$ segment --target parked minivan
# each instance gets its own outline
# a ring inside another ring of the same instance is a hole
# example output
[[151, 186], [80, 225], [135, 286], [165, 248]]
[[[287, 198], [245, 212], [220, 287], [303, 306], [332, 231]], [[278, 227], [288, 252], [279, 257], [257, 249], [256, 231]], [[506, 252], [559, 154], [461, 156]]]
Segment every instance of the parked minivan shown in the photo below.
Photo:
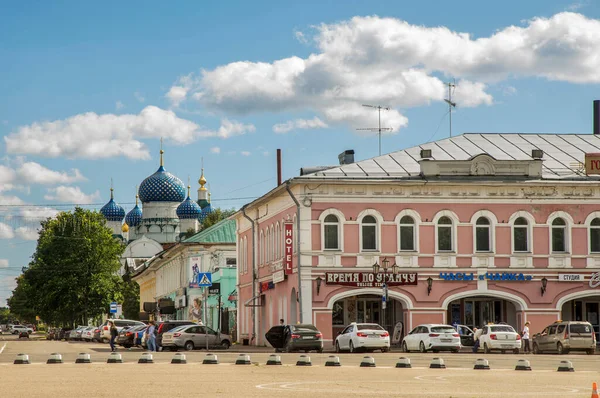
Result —
[[110, 333], [110, 329], [107, 322], [114, 322], [118, 332], [120, 332], [124, 327], [128, 327], [140, 325], [145, 325], [143, 322], [139, 321], [123, 319], [108, 319], [100, 326], [100, 342], [107, 343], [111, 337]]
[[589, 355], [595, 354], [596, 339], [593, 327], [589, 322], [575, 321], [557, 321], [548, 326], [540, 333], [535, 334], [532, 341], [534, 354], [540, 354], [546, 352], [555, 352], [559, 354], [566, 354], [572, 351], [584, 351]]

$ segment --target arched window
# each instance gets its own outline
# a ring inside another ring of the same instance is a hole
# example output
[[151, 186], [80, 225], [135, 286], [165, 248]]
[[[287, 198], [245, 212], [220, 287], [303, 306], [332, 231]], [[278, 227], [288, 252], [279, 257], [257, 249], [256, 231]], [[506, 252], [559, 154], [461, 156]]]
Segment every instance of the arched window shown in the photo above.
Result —
[[552, 223], [552, 252], [567, 252], [567, 243], [566, 245], [567, 237], [567, 224], [564, 219], [560, 218], [555, 218]]
[[281, 239], [279, 223], [276, 223], [275, 231], [275, 259], [279, 259], [280, 257], [280, 243]]
[[403, 216], [400, 220], [400, 251], [412, 251], [416, 250], [415, 247], [416, 236], [415, 223], [414, 219], [410, 216]]
[[438, 251], [453, 251], [453, 228], [452, 221], [448, 216], [443, 216], [438, 220], [437, 231], [438, 237]]
[[264, 234], [262, 230], [260, 232], [259, 246], [260, 244], [259, 251], [259, 264], [261, 264], [261, 266], [264, 262]]
[[490, 222], [488, 218], [484, 217], [479, 217], [476, 222], [476, 252], [491, 252], [491, 233]]
[[273, 225], [271, 225], [270, 232], [270, 260], [273, 261], [275, 260], [275, 249], [276, 251], [275, 244], [275, 233]]
[[364, 217], [363, 216], [361, 228], [362, 232], [362, 251], [377, 251], [377, 221], [375, 217], [370, 215], [368, 215]]
[[324, 236], [324, 250], [340, 250], [339, 241], [339, 220], [337, 216], [332, 214], [330, 214], [325, 217], [323, 230]]
[[600, 218], [594, 218], [590, 224], [590, 252], [595, 253], [600, 253]]
[[526, 218], [522, 217], [518, 217], [515, 221], [513, 227], [513, 252], [529, 252], [529, 224]]
[[265, 263], [268, 263], [270, 260], [270, 252], [271, 248], [270, 243], [270, 232], [268, 227], [266, 228], [265, 241]]

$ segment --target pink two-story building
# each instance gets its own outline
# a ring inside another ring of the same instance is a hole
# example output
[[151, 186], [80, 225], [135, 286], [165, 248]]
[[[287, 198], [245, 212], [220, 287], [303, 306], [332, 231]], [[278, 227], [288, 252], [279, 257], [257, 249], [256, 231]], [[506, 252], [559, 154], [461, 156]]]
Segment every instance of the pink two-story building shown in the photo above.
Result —
[[[376, 322], [393, 332], [400, 323], [404, 332], [392, 334], [396, 343], [403, 333], [422, 323], [454, 323], [477, 327], [488, 322], [505, 322], [519, 329], [529, 320], [534, 333], [556, 320], [588, 320], [600, 333], [600, 189], [598, 176], [586, 174], [585, 155], [600, 151], [599, 135], [511, 134], [466, 134], [356, 162], [352, 150], [340, 154], [340, 166], [302, 170], [300, 176], [287, 181], [244, 207], [236, 215], [238, 234], [238, 327], [240, 339], [248, 339], [251, 344], [265, 344], [264, 333], [283, 318], [286, 323], [314, 323], [329, 342], [349, 322]], [[293, 242], [290, 274], [286, 274], [284, 223], [293, 223]]]

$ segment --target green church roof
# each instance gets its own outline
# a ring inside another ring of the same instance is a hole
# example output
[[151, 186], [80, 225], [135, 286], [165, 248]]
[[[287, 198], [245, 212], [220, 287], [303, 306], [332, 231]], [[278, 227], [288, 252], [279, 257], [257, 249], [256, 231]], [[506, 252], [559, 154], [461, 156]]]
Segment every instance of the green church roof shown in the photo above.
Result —
[[229, 243], [236, 244], [236, 221], [225, 219], [202, 231], [184, 240], [183, 243]]

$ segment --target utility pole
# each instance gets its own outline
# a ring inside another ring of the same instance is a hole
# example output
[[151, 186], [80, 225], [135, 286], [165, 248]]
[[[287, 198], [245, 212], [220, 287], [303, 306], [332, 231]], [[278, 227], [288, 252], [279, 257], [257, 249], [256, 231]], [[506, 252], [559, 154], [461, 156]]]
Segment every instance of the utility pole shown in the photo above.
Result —
[[359, 128], [356, 130], [363, 131], [378, 131], [379, 137], [379, 156], [381, 156], [381, 137], [382, 131], [391, 131], [394, 129], [390, 128], [382, 128], [381, 125], [381, 110], [390, 110], [390, 107], [383, 106], [379, 105], [372, 105], [364, 104], [361, 106], [366, 107], [373, 108], [378, 110], [378, 128]]
[[453, 82], [449, 82], [445, 84], [448, 86], [448, 98], [443, 100], [448, 103], [449, 109], [449, 125], [450, 137], [452, 137], [452, 109], [456, 107], [456, 103], [452, 101], [452, 92], [456, 86], [455, 81], [455, 79]]

